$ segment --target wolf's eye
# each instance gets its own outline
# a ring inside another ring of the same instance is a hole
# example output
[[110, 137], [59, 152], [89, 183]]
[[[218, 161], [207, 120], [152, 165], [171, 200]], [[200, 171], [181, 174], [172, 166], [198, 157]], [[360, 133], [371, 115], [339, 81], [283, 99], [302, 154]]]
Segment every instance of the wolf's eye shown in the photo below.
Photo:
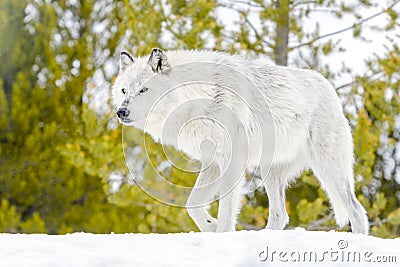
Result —
[[147, 87], [143, 87], [139, 92], [139, 93], [143, 93], [147, 91], [149, 89]]
[[126, 94], [126, 89], [125, 88], [121, 88], [123, 89], [121, 90], [123, 94]]

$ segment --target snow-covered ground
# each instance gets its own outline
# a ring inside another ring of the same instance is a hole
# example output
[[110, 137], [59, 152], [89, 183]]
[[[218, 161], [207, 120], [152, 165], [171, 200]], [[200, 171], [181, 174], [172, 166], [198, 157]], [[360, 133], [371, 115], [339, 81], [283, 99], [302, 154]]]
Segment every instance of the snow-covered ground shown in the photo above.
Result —
[[380, 239], [375, 237], [335, 232], [311, 232], [300, 229], [295, 230], [273, 231], [269, 230], [255, 231], [245, 231], [226, 233], [192, 233], [170, 234], [118, 234], [102, 235], [79, 233], [64, 235], [36, 235], [14, 234], [0, 234], [0, 266], [4, 267], [15, 266], [39, 267], [48, 266], [142, 266], [270, 266], [308, 266], [317, 264], [321, 266], [400, 266], [400, 238], [394, 239]]

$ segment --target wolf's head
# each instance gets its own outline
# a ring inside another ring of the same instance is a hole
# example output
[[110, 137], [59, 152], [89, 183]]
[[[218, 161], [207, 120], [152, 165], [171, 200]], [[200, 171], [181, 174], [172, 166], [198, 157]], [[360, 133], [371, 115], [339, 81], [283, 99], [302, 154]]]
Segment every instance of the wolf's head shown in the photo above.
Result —
[[[154, 48], [151, 53], [148, 59], [142, 58], [135, 58], [126, 51], [122, 51], [120, 55], [120, 68], [118, 76], [112, 90], [113, 103], [116, 108], [118, 117], [121, 123], [134, 126], [138, 128], [143, 128], [145, 121], [148, 117], [150, 111], [163, 93], [165, 87], [164, 80], [167, 78], [170, 67], [166, 54], [159, 48]], [[153, 111], [153, 115], [159, 113]], [[156, 105], [160, 107], [161, 105]]]

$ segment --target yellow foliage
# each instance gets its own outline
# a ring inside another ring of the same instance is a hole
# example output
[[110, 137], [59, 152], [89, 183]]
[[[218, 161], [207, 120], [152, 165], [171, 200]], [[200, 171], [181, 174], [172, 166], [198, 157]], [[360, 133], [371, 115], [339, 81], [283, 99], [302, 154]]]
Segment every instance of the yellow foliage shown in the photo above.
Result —
[[34, 212], [31, 218], [30, 218], [26, 221], [21, 223], [21, 228], [22, 232], [27, 233], [47, 233], [46, 227], [45, 226], [45, 222], [41, 219], [40, 215], [36, 212]]

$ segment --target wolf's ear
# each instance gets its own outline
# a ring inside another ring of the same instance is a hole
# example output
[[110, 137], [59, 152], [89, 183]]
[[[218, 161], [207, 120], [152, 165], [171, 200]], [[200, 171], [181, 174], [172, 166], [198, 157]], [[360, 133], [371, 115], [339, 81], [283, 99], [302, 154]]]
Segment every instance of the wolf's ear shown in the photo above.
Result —
[[148, 65], [152, 68], [153, 72], [157, 73], [159, 72], [163, 72], [170, 68], [170, 63], [169, 65], [168, 59], [165, 53], [159, 48], [153, 48], [153, 49], [150, 56], [148, 61]]
[[134, 61], [133, 56], [126, 51], [125, 50], [120, 53], [120, 72], [124, 71], [125, 70], [134, 63]]

